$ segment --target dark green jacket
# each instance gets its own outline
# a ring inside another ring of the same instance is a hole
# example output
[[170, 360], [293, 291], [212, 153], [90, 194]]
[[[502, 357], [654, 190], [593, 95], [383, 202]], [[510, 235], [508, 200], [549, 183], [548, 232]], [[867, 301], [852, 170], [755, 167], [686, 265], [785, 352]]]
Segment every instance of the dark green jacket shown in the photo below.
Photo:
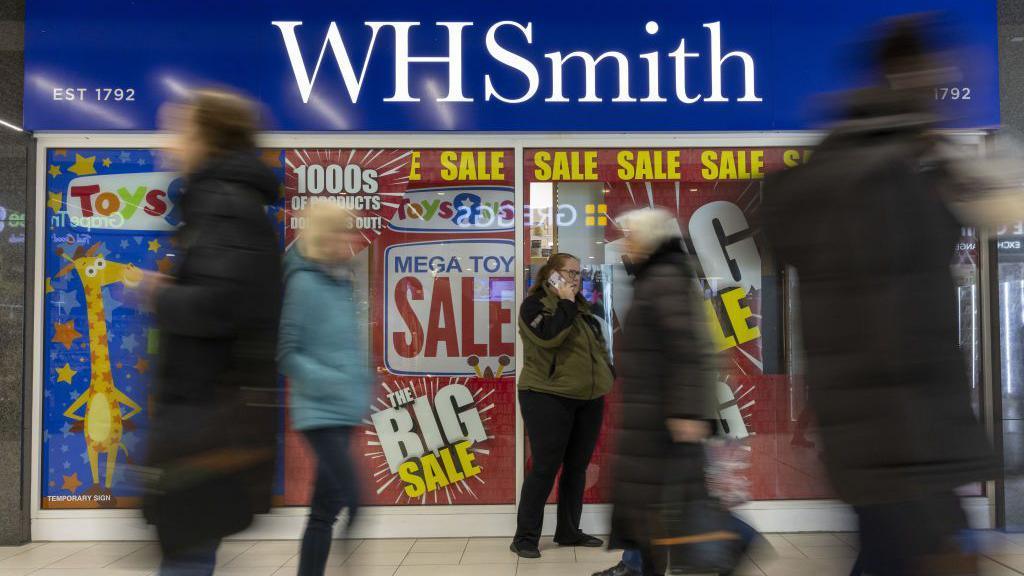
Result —
[[562, 299], [545, 287], [544, 291], [531, 294], [520, 307], [519, 329], [523, 339], [524, 363], [519, 382], [519, 389], [552, 394], [569, 398], [587, 400], [602, 397], [611, 390], [614, 379], [613, 370], [601, 326], [584, 301], [572, 302]]

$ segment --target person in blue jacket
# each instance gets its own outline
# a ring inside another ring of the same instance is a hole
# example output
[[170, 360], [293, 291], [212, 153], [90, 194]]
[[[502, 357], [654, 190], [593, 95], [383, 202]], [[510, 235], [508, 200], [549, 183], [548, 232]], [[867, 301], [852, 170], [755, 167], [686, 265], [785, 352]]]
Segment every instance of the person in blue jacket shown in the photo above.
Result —
[[305, 211], [306, 227], [285, 257], [286, 289], [280, 329], [278, 361], [289, 382], [289, 403], [292, 426], [304, 435], [317, 459], [315, 487], [300, 553], [299, 576], [323, 576], [331, 544], [333, 527], [343, 509], [348, 508], [347, 532], [356, 517], [359, 505], [359, 491], [356, 469], [348, 447], [353, 432], [369, 411], [371, 382], [364, 336], [365, 326], [359, 322], [354, 287], [353, 269], [350, 263], [352, 242], [358, 235], [353, 214], [333, 204], [321, 202]]

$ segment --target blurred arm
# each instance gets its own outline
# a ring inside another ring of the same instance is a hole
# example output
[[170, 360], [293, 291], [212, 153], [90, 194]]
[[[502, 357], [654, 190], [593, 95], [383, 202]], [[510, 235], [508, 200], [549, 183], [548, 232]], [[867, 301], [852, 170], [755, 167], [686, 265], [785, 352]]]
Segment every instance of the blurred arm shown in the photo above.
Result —
[[709, 412], [714, 376], [715, 358], [709, 342], [707, 321], [693, 288], [693, 279], [679, 266], [661, 266], [652, 273], [649, 289], [653, 295], [654, 311], [659, 329], [659, 339], [665, 364], [664, 401], [666, 419], [704, 420], [712, 416]]

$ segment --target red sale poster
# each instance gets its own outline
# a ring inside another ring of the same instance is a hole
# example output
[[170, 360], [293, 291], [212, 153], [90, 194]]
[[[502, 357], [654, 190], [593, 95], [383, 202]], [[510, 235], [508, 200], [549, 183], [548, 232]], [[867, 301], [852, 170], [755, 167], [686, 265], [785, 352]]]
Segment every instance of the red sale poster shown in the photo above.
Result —
[[[362, 473], [365, 505], [509, 504], [515, 499], [515, 367], [514, 348], [515, 282], [513, 155], [511, 150], [430, 150], [311, 149], [285, 151], [288, 242], [302, 227], [301, 209], [315, 202], [336, 202], [357, 212], [362, 242], [353, 247], [354, 259], [363, 271], [357, 291], [365, 300], [367, 337], [376, 374], [374, 400], [352, 447]], [[313, 467], [301, 436], [290, 432], [286, 441], [285, 503], [299, 506], [308, 503]]]
[[[705, 310], [713, 322], [712, 338], [723, 360], [716, 387], [720, 420], [730, 436], [743, 440], [750, 449], [751, 467], [748, 472], [753, 499], [826, 498], [830, 492], [818, 456], [800, 383], [786, 375], [782, 325], [785, 306], [782, 283], [769, 260], [756, 224], [763, 179], [766, 173], [803, 162], [806, 150], [778, 148], [688, 149], [535, 149], [524, 152], [528, 211], [525, 257], [535, 271], [552, 252], [569, 252], [580, 258], [584, 270], [583, 294], [605, 317], [614, 354], [615, 342], [630, 337], [618, 329], [629, 308], [631, 282], [621, 265], [622, 237], [614, 219], [628, 210], [659, 206], [675, 214], [688, 250], [694, 257], [705, 293]], [[587, 502], [605, 502], [612, 469], [611, 452], [617, 408], [617, 391], [610, 396], [604, 429], [588, 475]]]

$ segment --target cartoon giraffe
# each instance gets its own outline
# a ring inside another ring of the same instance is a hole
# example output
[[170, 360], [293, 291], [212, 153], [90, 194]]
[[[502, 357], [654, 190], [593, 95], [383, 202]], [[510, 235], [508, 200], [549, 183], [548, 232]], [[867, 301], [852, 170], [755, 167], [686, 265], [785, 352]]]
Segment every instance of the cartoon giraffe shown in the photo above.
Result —
[[[56, 276], [61, 277], [74, 269], [80, 277], [84, 288], [86, 302], [91, 363], [89, 388], [64, 413], [65, 417], [82, 422], [93, 483], [87, 494], [109, 494], [119, 451], [125, 449], [121, 441], [124, 428], [124, 422], [140, 412], [141, 407], [115, 387], [110, 362], [106, 320], [102, 292], [104, 286], [121, 283], [130, 288], [137, 286], [142, 278], [142, 271], [132, 265], [109, 261], [101, 254], [97, 254], [100, 244], [96, 243], [86, 251], [78, 246], [73, 258], [59, 250], [59, 255], [70, 262]], [[107, 453], [104, 490], [99, 488], [99, 453]], [[121, 405], [129, 406], [130, 412], [122, 414]], [[86, 408], [83, 416], [77, 414], [84, 404]]]

